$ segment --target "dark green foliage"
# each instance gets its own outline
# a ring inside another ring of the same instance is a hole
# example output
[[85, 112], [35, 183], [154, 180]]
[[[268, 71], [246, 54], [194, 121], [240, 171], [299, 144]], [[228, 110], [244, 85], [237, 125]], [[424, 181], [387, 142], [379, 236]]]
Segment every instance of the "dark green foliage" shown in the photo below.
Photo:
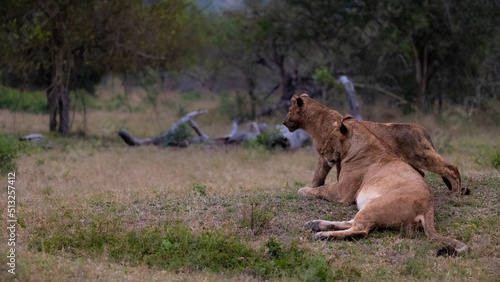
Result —
[[[0, 84], [19, 88], [44, 89], [50, 93], [48, 99], [51, 122], [50, 130], [55, 132], [56, 114], [59, 114], [59, 133], [65, 135], [69, 134], [69, 93], [80, 88], [92, 94], [101, 77], [110, 71], [117, 73], [130, 72], [141, 73], [140, 83], [146, 91], [148, 101], [154, 105], [160, 89], [157, 69], [174, 69], [184, 64], [199, 44], [198, 32], [190, 29], [196, 24], [195, 8], [188, 2], [181, 0], [157, 1], [152, 5], [144, 6], [141, 1], [114, 0], [110, 1], [80, 1], [69, 4], [65, 1], [53, 1], [49, 4], [37, 4], [30, 1], [20, 1], [8, 0], [0, 4], [0, 35], [3, 39], [0, 43]], [[128, 40], [131, 38], [139, 38], [142, 40]], [[119, 32], [122, 36], [116, 37]]]

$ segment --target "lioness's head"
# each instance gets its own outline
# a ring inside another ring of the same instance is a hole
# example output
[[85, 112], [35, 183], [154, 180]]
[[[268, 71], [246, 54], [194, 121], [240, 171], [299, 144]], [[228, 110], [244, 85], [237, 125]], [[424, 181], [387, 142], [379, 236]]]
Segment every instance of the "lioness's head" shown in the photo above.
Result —
[[304, 117], [305, 105], [308, 99], [310, 99], [307, 94], [302, 94], [299, 96], [294, 95], [291, 100], [292, 104], [289, 109], [289, 111], [286, 116], [283, 124], [292, 132], [298, 129], [303, 129], [303, 122]]
[[342, 121], [349, 119], [353, 117], [348, 115], [341, 120], [335, 121], [333, 124], [333, 129], [330, 134], [329, 137], [322, 147], [319, 152], [322, 157], [333, 167], [333, 164], [341, 161], [342, 149], [341, 143], [346, 137], [348, 133], [348, 129]]

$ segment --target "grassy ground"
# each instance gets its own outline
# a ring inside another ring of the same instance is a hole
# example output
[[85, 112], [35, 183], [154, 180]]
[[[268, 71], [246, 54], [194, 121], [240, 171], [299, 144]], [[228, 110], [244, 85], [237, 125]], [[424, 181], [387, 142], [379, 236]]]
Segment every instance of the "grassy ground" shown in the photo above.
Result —
[[[463, 177], [463, 185], [472, 190], [472, 195], [456, 198], [447, 195], [445, 186], [437, 175], [428, 172], [426, 179], [436, 194], [436, 227], [439, 233], [459, 239], [469, 245], [469, 252], [455, 257], [435, 257], [436, 251], [441, 245], [428, 239], [421, 230], [409, 233], [398, 230], [376, 230], [366, 239], [354, 241], [313, 241], [310, 232], [302, 229], [303, 223], [311, 219], [348, 220], [356, 213], [355, 207], [297, 196], [297, 190], [311, 181], [317, 155], [311, 147], [296, 152], [268, 151], [259, 147], [229, 147], [193, 146], [181, 150], [151, 147], [130, 148], [117, 138], [116, 131], [124, 126], [137, 137], [154, 135], [168, 128], [175, 121], [179, 106], [188, 111], [203, 107], [215, 108], [215, 100], [195, 101], [180, 105], [168, 99], [158, 108], [132, 112], [94, 110], [89, 114], [88, 135], [85, 139], [75, 136], [65, 139], [50, 137], [43, 151], [19, 158], [16, 188], [19, 221], [16, 276], [7, 275], [6, 256], [0, 258], [0, 278], [8, 280], [31, 281], [122, 281], [126, 280], [181, 281], [249, 281], [272, 280], [300, 281], [359, 280], [367, 281], [392, 280], [498, 281], [500, 277], [500, 173], [494, 166], [499, 132], [486, 128], [473, 128], [465, 122], [456, 128], [428, 120], [420, 120], [429, 129], [445, 158], [458, 165]], [[48, 119], [47, 115], [20, 113], [15, 114], [2, 109], [0, 113], [0, 132], [20, 134], [46, 131]], [[209, 114], [204, 118], [197, 119], [210, 136], [220, 136], [229, 132], [229, 121]], [[81, 125], [81, 114], [75, 115], [75, 128]], [[0, 226], [5, 231], [6, 217], [3, 211]], [[1, 175], [0, 180], [6, 186], [6, 175]], [[334, 170], [327, 181], [334, 182]], [[1, 240], [6, 240], [6, 232], [2, 232]], [[8, 252], [2, 243], [2, 254]]]

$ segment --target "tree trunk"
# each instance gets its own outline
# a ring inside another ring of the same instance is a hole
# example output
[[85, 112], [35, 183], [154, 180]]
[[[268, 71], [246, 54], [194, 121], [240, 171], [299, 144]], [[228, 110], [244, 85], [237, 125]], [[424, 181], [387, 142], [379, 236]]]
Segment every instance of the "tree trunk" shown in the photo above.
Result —
[[62, 135], [67, 135], [69, 132], [69, 126], [70, 120], [69, 116], [70, 110], [70, 106], [69, 87], [68, 83], [71, 70], [68, 68], [68, 64], [63, 53], [59, 53], [55, 59], [55, 64], [52, 76], [52, 86], [47, 92], [47, 97], [49, 109], [49, 115], [50, 119], [49, 126], [49, 130], [53, 132], [57, 129], [57, 114], [59, 114], [59, 124], [58, 133]]
[[69, 133], [69, 124], [70, 120], [69, 116], [70, 110], [70, 101], [69, 92], [66, 86], [65, 85], [60, 89], [59, 112], [59, 117], [60, 119], [58, 133], [65, 136]]
[[423, 113], [428, 113], [428, 110], [426, 102], [426, 91], [427, 69], [427, 49], [428, 48], [424, 47], [423, 54], [423, 59], [419, 57], [419, 53], [416, 46], [414, 46], [415, 64], [416, 82], [418, 87], [417, 100], [417, 106], [419, 110]]
[[256, 108], [257, 100], [254, 92], [255, 90], [256, 85], [255, 81], [252, 77], [248, 77], [248, 94], [250, 99], [251, 115], [251, 119], [254, 120], [256, 116]]
[[50, 119], [49, 124], [49, 128], [50, 132], [55, 132], [57, 129], [57, 122], [58, 102], [58, 97], [56, 91], [53, 91], [53, 89], [48, 89], [47, 92], [47, 97], [49, 112], [49, 117]]

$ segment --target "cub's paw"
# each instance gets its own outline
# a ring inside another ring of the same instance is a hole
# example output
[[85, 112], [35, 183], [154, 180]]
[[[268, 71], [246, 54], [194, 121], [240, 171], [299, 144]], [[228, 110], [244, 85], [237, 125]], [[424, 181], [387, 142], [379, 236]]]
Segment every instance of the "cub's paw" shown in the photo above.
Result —
[[308, 187], [304, 187], [300, 189], [299, 188], [298, 192], [300, 195], [307, 196], [312, 195], [311, 190], [312, 192], [313, 188]]
[[320, 225], [320, 221], [318, 220], [312, 220], [314, 221], [309, 221], [305, 223], [303, 227], [305, 231], [306, 230], [310, 230], [314, 232], [316, 232], [321, 231], [319, 225]]

